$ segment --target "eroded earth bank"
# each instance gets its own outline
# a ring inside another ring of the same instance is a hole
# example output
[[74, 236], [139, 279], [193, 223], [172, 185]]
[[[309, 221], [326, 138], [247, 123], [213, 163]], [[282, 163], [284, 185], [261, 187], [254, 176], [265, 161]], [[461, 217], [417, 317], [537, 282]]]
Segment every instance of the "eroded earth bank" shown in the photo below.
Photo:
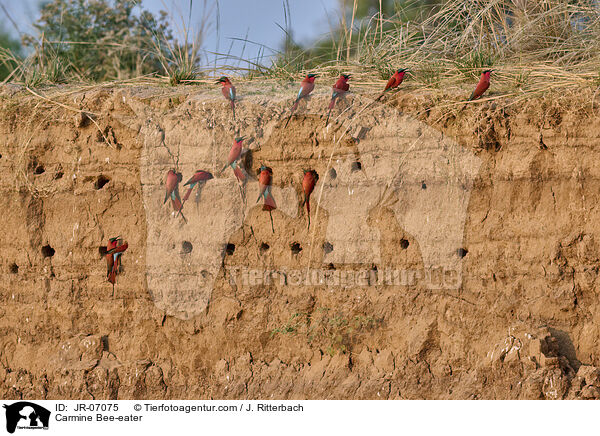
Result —
[[[268, 92], [247, 84], [234, 121], [218, 90], [199, 87], [163, 88], [144, 86], [41, 90], [36, 95], [14, 85], [2, 88], [0, 115], [0, 284], [0, 396], [7, 399], [206, 399], [350, 399], [521, 399], [600, 398], [600, 283], [598, 276], [600, 249], [600, 118], [590, 96], [549, 95], [513, 105], [492, 100], [461, 107], [453, 96], [405, 90], [384, 103], [370, 104], [376, 93], [355, 93], [335, 108], [330, 125], [325, 127], [326, 89], [319, 91], [284, 128], [293, 90], [269, 88]], [[182, 171], [184, 182], [199, 168], [216, 176], [186, 202], [181, 217], [164, 201], [166, 172], [172, 168]], [[109, 237], [119, 235], [129, 243], [114, 290], [107, 280], [103, 255]], [[262, 163], [273, 168], [273, 193], [278, 207], [270, 217], [258, 202], [257, 170]], [[234, 137], [246, 135], [243, 163], [248, 173], [247, 184], [239, 186], [230, 167], [221, 173]], [[302, 202], [302, 169], [315, 169], [320, 177], [312, 197], [310, 229]]]

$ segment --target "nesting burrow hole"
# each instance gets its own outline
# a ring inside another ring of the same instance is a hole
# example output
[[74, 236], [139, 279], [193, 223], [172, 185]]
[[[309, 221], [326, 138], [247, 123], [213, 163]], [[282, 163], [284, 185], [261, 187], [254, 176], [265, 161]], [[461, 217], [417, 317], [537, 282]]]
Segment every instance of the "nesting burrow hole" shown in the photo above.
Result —
[[191, 242], [187, 241], [183, 241], [181, 247], [181, 249], [183, 254], [188, 254], [192, 252], [193, 248], [193, 246]]
[[42, 256], [45, 258], [53, 257], [55, 253], [55, 250], [48, 244], [46, 245], [44, 245], [41, 249]]
[[400, 240], [400, 247], [405, 250], [406, 249], [408, 248], [410, 244], [408, 240], [403, 238], [403, 239]]
[[228, 243], [225, 248], [225, 252], [228, 256], [232, 256], [234, 254], [235, 250], [235, 245], [236, 244]]
[[290, 245], [291, 250], [292, 254], [295, 255], [299, 254], [302, 250], [302, 249], [301, 245], [297, 242], [295, 242]]
[[98, 190], [102, 189], [106, 184], [110, 182], [110, 178], [102, 174], [98, 176], [97, 179], [94, 184], [95, 189]]

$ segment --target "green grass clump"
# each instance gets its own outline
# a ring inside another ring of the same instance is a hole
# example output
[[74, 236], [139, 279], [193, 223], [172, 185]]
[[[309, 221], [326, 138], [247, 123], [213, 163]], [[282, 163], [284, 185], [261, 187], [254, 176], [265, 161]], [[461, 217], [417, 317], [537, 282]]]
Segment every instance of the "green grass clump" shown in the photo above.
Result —
[[271, 337], [278, 335], [303, 336], [309, 345], [320, 347], [332, 356], [338, 353], [345, 353], [350, 351], [358, 336], [375, 328], [379, 324], [373, 317], [361, 315], [350, 316], [346, 314], [335, 312], [328, 308], [322, 307], [309, 314], [302, 312], [294, 313], [286, 323], [273, 329], [271, 333]]

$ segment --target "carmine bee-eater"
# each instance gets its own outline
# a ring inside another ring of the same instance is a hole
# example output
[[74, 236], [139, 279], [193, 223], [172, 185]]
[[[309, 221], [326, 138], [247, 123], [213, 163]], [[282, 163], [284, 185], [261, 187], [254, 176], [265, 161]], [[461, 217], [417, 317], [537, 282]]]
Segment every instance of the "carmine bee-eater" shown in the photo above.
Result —
[[230, 103], [233, 115], [233, 119], [235, 120], [235, 106], [236, 92], [235, 85], [234, 87], [228, 77], [224, 76], [221, 76], [216, 83], [222, 83], [222, 93], [224, 96]]
[[318, 173], [314, 170], [304, 170], [304, 177], [302, 183], [303, 190], [304, 194], [304, 200], [302, 206], [306, 205], [308, 220], [308, 228], [310, 228], [310, 197], [319, 178]]
[[[481, 73], [480, 79], [476, 87], [467, 101], [472, 101], [480, 98], [490, 86], [490, 77], [493, 70], [486, 70]], [[459, 111], [461, 112], [468, 106], [466, 102]]]
[[476, 99], [480, 98], [489, 87], [490, 85], [490, 77], [493, 70], [486, 70], [482, 72], [479, 82], [476, 87], [472, 93], [468, 101], [476, 100]]
[[198, 185], [196, 196], [196, 203], [198, 203], [200, 199], [200, 194], [203, 186], [206, 181], [213, 179], [213, 175], [209, 172], [198, 170], [183, 186], [189, 186], [183, 198], [183, 204], [187, 201], [194, 187]]
[[231, 166], [238, 180], [242, 181], [246, 178], [238, 164], [237, 163], [241, 157], [242, 153], [242, 143], [245, 137], [236, 137], [232, 146], [229, 153], [227, 162], [220, 172], [222, 173], [228, 166]]
[[402, 68], [395, 71], [393, 75], [389, 79], [384, 90], [375, 101], [379, 101], [386, 93], [393, 89], [397, 88], [403, 81], [406, 73], [409, 70]]
[[122, 241], [123, 240], [119, 237], [110, 238], [108, 245], [107, 246], [107, 252], [105, 256], [107, 263], [107, 279], [113, 286], [113, 297], [114, 295], [114, 287], [116, 280], [116, 276], [119, 275], [121, 262], [120, 258], [125, 250], [128, 248], [128, 243]]
[[259, 175], [258, 180], [259, 182], [260, 192], [256, 202], [258, 202], [262, 196], [266, 199], [267, 195], [270, 193], [272, 180], [272, 175], [273, 173], [271, 168], [261, 164], [259, 171]]
[[165, 199], [163, 205], [170, 196], [172, 205], [174, 211], [181, 215], [185, 222], [187, 223], [187, 219], [185, 217], [182, 212], [183, 204], [179, 192], [179, 184], [182, 180], [182, 174], [172, 169], [168, 171], [166, 178], [166, 192]]
[[167, 173], [165, 185], [166, 185], [166, 191], [164, 200], [162, 204], [165, 204], [167, 200], [172, 194], [176, 188], [178, 184], [182, 179], [181, 173], [177, 173], [175, 170], [171, 169]]
[[329, 111], [327, 116], [326, 125], [327, 127], [328, 122], [331, 112], [335, 105], [335, 103], [338, 98], [342, 98], [349, 89], [349, 85], [347, 82], [351, 76], [344, 74], [342, 74], [333, 86], [332, 96], [329, 105]]
[[274, 227], [272, 215], [272, 210], [276, 209], [277, 208], [274, 197], [273, 197], [271, 192], [269, 192], [265, 198], [265, 201], [263, 205], [263, 210], [268, 211], [270, 215], [270, 218], [272, 227], [272, 231], [274, 234]]
[[308, 74], [301, 82], [300, 90], [298, 92], [295, 102], [291, 108], [291, 112], [289, 117], [285, 125], [286, 128], [288, 124], [298, 106], [300, 101], [304, 98], [307, 98], [314, 88], [314, 83], [317, 76], [316, 74]]
[[259, 171], [259, 175], [258, 179], [259, 183], [260, 191], [257, 201], [258, 202], [262, 196], [264, 199], [263, 210], [268, 211], [270, 216], [273, 234], [274, 232], [274, 228], [272, 214], [272, 210], [276, 209], [276, 204], [273, 196], [271, 190], [272, 178], [273, 172], [271, 168], [261, 165]]

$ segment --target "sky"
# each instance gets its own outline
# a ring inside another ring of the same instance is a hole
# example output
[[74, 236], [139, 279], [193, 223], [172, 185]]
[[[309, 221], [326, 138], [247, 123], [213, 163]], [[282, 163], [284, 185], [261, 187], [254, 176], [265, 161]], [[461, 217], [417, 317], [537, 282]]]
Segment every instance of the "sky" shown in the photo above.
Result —
[[[228, 53], [232, 40], [231, 55], [248, 59], [256, 58], [262, 45], [274, 49], [280, 49], [285, 35], [278, 25], [285, 27], [283, 0], [218, 0], [220, 23], [218, 37], [216, 30], [216, 0], [195, 0], [191, 21], [193, 26], [200, 27], [203, 14], [203, 3], [206, 3], [209, 14], [209, 27], [203, 46], [205, 50], [215, 52], [218, 43], [219, 53]], [[311, 42], [328, 33], [331, 24], [338, 22], [339, 0], [289, 0], [292, 32], [295, 41], [304, 43]], [[18, 34], [13, 24], [6, 16], [3, 6], [13, 19], [20, 32], [25, 33], [33, 33], [32, 24], [38, 16], [37, 7], [39, 0], [0, 0], [0, 16], [6, 29]], [[155, 13], [162, 9], [171, 12], [171, 16], [175, 17], [174, 24], [180, 28], [183, 14], [187, 20], [189, 0], [142, 0], [142, 5]], [[257, 44], [245, 43], [234, 38], [246, 39]], [[265, 48], [267, 54], [271, 53]]]

